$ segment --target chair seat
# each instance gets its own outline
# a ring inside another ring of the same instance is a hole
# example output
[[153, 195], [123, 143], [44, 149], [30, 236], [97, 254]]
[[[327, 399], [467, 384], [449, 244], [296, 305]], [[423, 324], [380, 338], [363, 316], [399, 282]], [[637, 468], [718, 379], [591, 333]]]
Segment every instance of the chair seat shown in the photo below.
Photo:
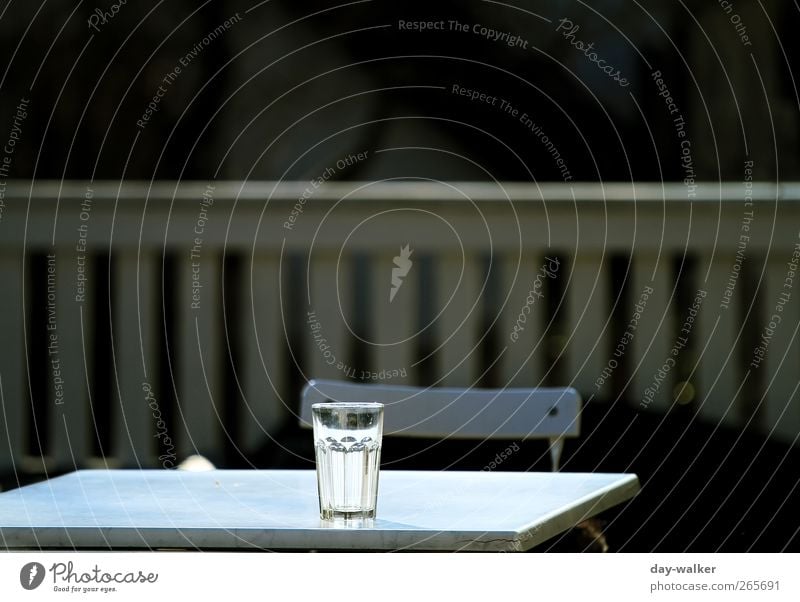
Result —
[[524, 440], [528, 438], [577, 437], [580, 431], [579, 415], [580, 397], [576, 390], [571, 388], [491, 389], [429, 388], [351, 383], [341, 381], [311, 380], [303, 390], [300, 420], [304, 427], [311, 426], [311, 404], [329, 401], [377, 401], [386, 404], [384, 419], [384, 434], [430, 438], [479, 439], [487, 438]]

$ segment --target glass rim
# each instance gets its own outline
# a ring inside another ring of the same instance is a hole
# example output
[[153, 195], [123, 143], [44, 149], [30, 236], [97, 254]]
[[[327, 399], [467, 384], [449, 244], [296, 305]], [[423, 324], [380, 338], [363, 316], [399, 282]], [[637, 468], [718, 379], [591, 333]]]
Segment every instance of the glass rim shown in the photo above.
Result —
[[311, 408], [314, 410], [326, 408], [341, 409], [373, 409], [375, 410], [384, 408], [384, 404], [379, 402], [345, 402], [329, 401], [327, 402], [320, 402], [312, 404]]

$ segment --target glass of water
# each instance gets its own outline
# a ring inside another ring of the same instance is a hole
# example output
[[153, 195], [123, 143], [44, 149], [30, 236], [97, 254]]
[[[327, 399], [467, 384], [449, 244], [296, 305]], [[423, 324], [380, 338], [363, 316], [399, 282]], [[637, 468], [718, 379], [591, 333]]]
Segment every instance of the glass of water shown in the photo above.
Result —
[[366, 402], [327, 402], [312, 404], [312, 413], [320, 512], [322, 520], [346, 519], [371, 519], [375, 517], [383, 423], [383, 404]]

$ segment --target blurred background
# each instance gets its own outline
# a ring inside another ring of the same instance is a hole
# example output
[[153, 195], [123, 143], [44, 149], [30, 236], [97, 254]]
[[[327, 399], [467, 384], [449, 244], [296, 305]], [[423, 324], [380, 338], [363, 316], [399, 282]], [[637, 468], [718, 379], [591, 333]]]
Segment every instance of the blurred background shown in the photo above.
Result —
[[[291, 2], [24, 3], [9, 1], [0, 7], [0, 275], [0, 326], [4, 342], [0, 357], [0, 481], [4, 489], [82, 467], [173, 467], [190, 453], [203, 453], [219, 467], [313, 467], [312, 438], [297, 423], [298, 392], [310, 377], [431, 386], [575, 386], [584, 398], [580, 438], [567, 443], [562, 471], [637, 472], [644, 488], [634, 501], [601, 517], [611, 549], [626, 551], [798, 551], [800, 304], [794, 286], [800, 246], [799, 102], [796, 83], [798, 7], [778, 0], [729, 3], [585, 2]], [[510, 443], [396, 440], [384, 447], [384, 468], [483, 469]], [[501, 470], [550, 470], [545, 443], [525, 440]], [[398, 288], [391, 279], [406, 246], [411, 263]]]

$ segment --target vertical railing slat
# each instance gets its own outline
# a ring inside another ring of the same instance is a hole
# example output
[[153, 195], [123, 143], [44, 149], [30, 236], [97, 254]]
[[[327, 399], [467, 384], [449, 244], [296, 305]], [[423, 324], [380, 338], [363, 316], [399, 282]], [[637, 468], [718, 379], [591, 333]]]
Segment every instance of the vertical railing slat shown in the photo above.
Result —
[[[671, 301], [673, 293], [673, 282], [671, 277], [669, 255], [665, 250], [658, 259], [655, 254], [641, 253], [635, 256], [633, 266], [633, 278], [629, 296], [629, 306], [622, 314], [627, 316], [626, 329], [634, 319], [633, 338], [630, 343], [630, 349], [625, 351], [625, 358], [631, 374], [632, 385], [627, 396], [639, 411], [664, 411], [671, 402], [670, 380], [654, 387], [654, 379], [670, 353], [671, 343], [669, 339], [673, 332], [673, 321], [671, 313]], [[641, 311], [637, 311], [637, 303]]]
[[544, 320], [547, 310], [547, 305], [544, 299], [537, 296], [539, 286], [534, 284], [541, 265], [541, 257], [528, 253], [520, 259], [515, 255], [503, 257], [501, 268], [502, 295], [503, 299], [510, 290], [505, 307], [502, 311], [500, 321], [500, 339], [499, 350], [505, 348], [501, 362], [501, 377], [503, 386], [514, 387], [529, 387], [538, 385], [542, 377], [543, 356], [546, 352], [545, 343], [542, 337]]
[[794, 280], [787, 282], [787, 261], [772, 261], [768, 263], [763, 309], [759, 317], [757, 346], [763, 346], [764, 338], [771, 334], [766, 329], [770, 327], [774, 315], [780, 316], [780, 321], [772, 331], [771, 338], [763, 356], [751, 350], [749, 370], [762, 371], [760, 378], [766, 393], [761, 409], [762, 424], [767, 433], [773, 431], [773, 436], [787, 443], [795, 442], [800, 430], [800, 390], [796, 391], [800, 366], [800, 301], [792, 290], [798, 283]]
[[311, 257], [310, 292], [303, 288], [304, 298], [308, 303], [304, 314], [303, 341], [309, 368], [305, 376], [310, 379], [330, 378], [343, 380], [352, 364], [349, 341], [350, 337], [345, 321], [352, 306], [352, 267], [348, 257], [340, 260], [335, 254], [319, 253]]
[[[700, 261], [696, 272], [698, 277], [694, 290], [701, 289], [707, 292], [691, 334], [699, 363], [693, 380], [696, 390], [695, 402], [701, 405], [700, 414], [706, 421], [734, 425], [739, 419], [736, 408], [736, 394], [744, 376], [739, 369], [740, 361], [734, 344], [741, 327], [739, 316], [742, 304], [750, 301], [743, 298], [742, 291], [744, 284], [741, 280], [737, 282], [728, 309], [721, 309], [721, 299], [728, 283], [733, 263], [733, 253], [717, 253], [709, 271], [709, 256]], [[681, 331], [683, 321], [689, 316], [689, 307], [679, 307], [675, 331]], [[703, 281], [708, 271], [708, 279]]]
[[2, 397], [0, 407], [0, 438], [4, 443], [0, 445], [0, 472], [10, 472], [15, 469], [19, 470], [24, 448], [24, 434], [23, 409], [26, 404], [26, 390], [24, 366], [23, 316], [25, 311], [22, 305], [23, 267], [21, 250], [12, 250], [5, 247], [0, 253], [0, 278], [7, 286], [0, 296], [0, 327], [3, 343], [0, 349], [0, 377], [2, 381]]
[[[220, 304], [221, 292], [219, 255], [211, 248], [203, 248], [201, 258], [193, 261], [188, 259], [178, 262], [178, 292], [175, 309], [178, 329], [178, 411], [175, 420], [178, 460], [191, 453], [214, 454], [221, 452], [221, 419], [215, 406], [221, 403], [221, 363], [223, 349]], [[198, 282], [201, 286], [193, 288], [193, 282]]]
[[[369, 369], [371, 376], [384, 376], [380, 380], [370, 378], [367, 382], [392, 382], [398, 384], [407, 384], [411, 382], [412, 365], [416, 360], [415, 353], [419, 324], [417, 323], [420, 274], [413, 264], [396, 289], [395, 297], [390, 301], [392, 285], [392, 271], [395, 267], [394, 258], [400, 254], [399, 249], [388, 251], [379, 250], [372, 254], [369, 302], [372, 312], [372, 324], [368, 349], [371, 357]], [[409, 258], [412, 262], [418, 260], [414, 255], [420, 255], [420, 250], [413, 250]]]
[[609, 282], [608, 271], [600, 255], [591, 255], [584, 252], [578, 254], [575, 258], [568, 275], [564, 266], [559, 267], [564, 273], [557, 276], [561, 278], [570, 278], [567, 292], [568, 320], [565, 330], [565, 336], [569, 341], [567, 351], [568, 378], [573, 379], [572, 383], [586, 399], [595, 390], [594, 383], [608, 361], [608, 343], [610, 326], [607, 322], [609, 315]]
[[438, 370], [441, 378], [441, 386], [475, 386], [480, 376], [480, 352], [477, 344], [480, 337], [479, 329], [482, 304], [480, 295], [481, 277], [480, 263], [476, 253], [476, 248], [466, 256], [444, 253], [437, 258], [436, 267], [436, 311], [443, 311], [437, 325], [437, 345], [443, 345], [438, 353], [440, 358]]
[[283, 359], [286, 337], [290, 327], [281, 323], [278, 261], [276, 255], [256, 250], [251, 262], [246, 262], [247, 275], [243, 279], [244, 289], [240, 294], [242, 307], [240, 321], [243, 356], [240, 377], [244, 387], [245, 406], [239, 414], [244, 450], [252, 450], [265, 442], [268, 433], [280, 426], [292, 405], [293, 400], [281, 399], [286, 392], [283, 364], [290, 358]]
[[112, 309], [116, 364], [115, 368], [119, 397], [114, 399], [112, 415], [114, 455], [123, 466], [136, 466], [149, 467], [156, 466], [154, 432], [158, 420], [163, 418], [163, 400], [159, 399], [159, 393], [156, 378], [159, 323], [157, 319], [158, 258], [155, 253], [144, 251], [138, 258], [136, 249], [126, 249], [116, 255], [119, 275], [115, 280], [116, 307]]
[[[55, 330], [48, 330], [48, 381], [51, 440], [50, 454], [57, 469], [74, 469], [83, 465], [88, 456], [90, 438], [95, 438], [95, 430], [101, 430], [90, 417], [87, 383], [93, 383], [94, 331], [95, 288], [91, 283], [95, 282], [92, 256], [86, 252], [84, 269], [88, 283], [82, 303], [76, 302], [76, 257], [71, 248], [59, 247], [55, 252], [56, 305]], [[53, 360], [58, 360], [63, 381], [63, 397], [60, 401], [55, 397]], [[111, 403], [102, 393], [91, 400], [94, 405]], [[52, 354], [51, 343], [58, 352]]]

